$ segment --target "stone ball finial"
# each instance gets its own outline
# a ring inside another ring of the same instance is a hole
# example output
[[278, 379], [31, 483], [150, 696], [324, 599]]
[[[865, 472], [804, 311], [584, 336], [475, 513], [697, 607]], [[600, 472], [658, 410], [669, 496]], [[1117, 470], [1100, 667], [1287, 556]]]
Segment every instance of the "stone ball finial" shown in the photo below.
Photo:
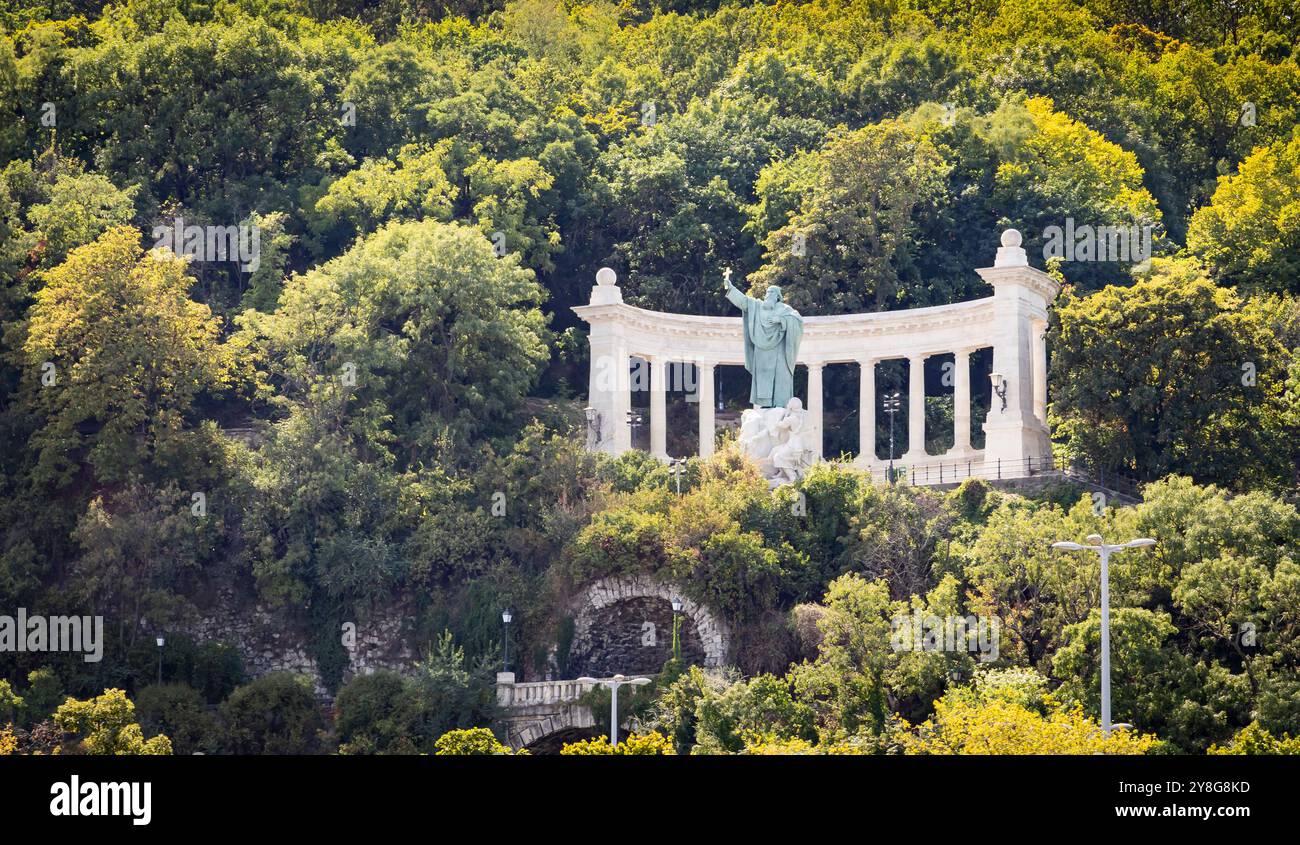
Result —
[[601, 286], [612, 286], [616, 285], [617, 277], [615, 271], [608, 267], [603, 267], [598, 270], [596, 277], [597, 284]]
[[1016, 228], [1007, 228], [1001, 235], [1001, 246], [1011, 248], [1020, 247], [1022, 243], [1022, 235]]

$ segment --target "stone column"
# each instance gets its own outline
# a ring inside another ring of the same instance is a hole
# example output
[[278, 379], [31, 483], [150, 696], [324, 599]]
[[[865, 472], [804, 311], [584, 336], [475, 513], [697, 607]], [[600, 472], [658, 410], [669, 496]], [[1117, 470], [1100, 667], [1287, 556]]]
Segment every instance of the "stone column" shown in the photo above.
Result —
[[632, 431], [628, 418], [632, 408], [630, 388], [630, 373], [631, 359], [626, 347], [620, 346], [615, 353], [612, 368], [614, 375], [614, 391], [610, 403], [612, 419], [606, 424], [612, 428], [613, 442], [613, 454], [617, 455], [632, 450]]
[[822, 458], [823, 438], [822, 434], [823, 416], [823, 396], [822, 377], [823, 363], [817, 362], [807, 364], [808, 382], [808, 419], [813, 429], [813, 443], [817, 458]]
[[860, 403], [859, 407], [860, 427], [860, 451], [857, 463], [866, 466], [876, 461], [875, 445], [876, 425], [875, 371], [875, 359], [865, 359], [860, 361]]
[[924, 369], [925, 355], [910, 355], [909, 360], [909, 443], [907, 452], [902, 460], [913, 463], [923, 461], [928, 457], [925, 450], [925, 392]]
[[596, 414], [596, 449], [617, 455], [631, 449], [631, 431], [626, 418], [631, 405], [629, 370], [630, 358], [627, 348], [619, 336], [610, 332], [607, 324], [594, 325], [590, 335], [591, 359], [589, 378], [589, 404]]
[[977, 269], [980, 276], [994, 288], [995, 325], [993, 344], [993, 370], [1005, 380], [1006, 406], [995, 393], [984, 428], [986, 435], [984, 457], [985, 469], [991, 472], [995, 466], [1002, 477], [1013, 477], [1027, 473], [1029, 460], [1044, 460], [1050, 453], [1051, 446], [1047, 426], [1035, 416], [1036, 395], [1034, 322], [1046, 322], [1049, 305], [1059, 291], [1059, 284], [1045, 273], [1029, 266], [1019, 231], [1010, 229], [1004, 232], [993, 268]]
[[662, 460], [668, 460], [666, 448], [666, 366], [667, 362], [663, 357], [656, 355], [650, 358], [650, 451], [653, 456]]
[[1047, 357], [1045, 341], [1046, 322], [1041, 320], [1033, 320], [1032, 325], [1033, 359], [1032, 363], [1033, 375], [1033, 385], [1034, 417], [1046, 426], [1047, 383]]
[[699, 457], [705, 458], [713, 454], [715, 435], [715, 403], [714, 362], [696, 361], [697, 375], [698, 425], [699, 446], [698, 451]]
[[965, 349], [954, 352], [955, 371], [954, 376], [954, 439], [953, 452], [969, 451], [971, 447], [970, 432], [971, 413], [970, 406], [970, 349]]
[[614, 271], [603, 267], [596, 275], [597, 284], [592, 287], [589, 305], [574, 308], [592, 326], [589, 335], [590, 357], [588, 402], [595, 415], [595, 449], [614, 454], [620, 454], [631, 449], [631, 431], [627, 422], [627, 414], [631, 407], [629, 376], [630, 358], [624, 334], [623, 312], [625, 308]]

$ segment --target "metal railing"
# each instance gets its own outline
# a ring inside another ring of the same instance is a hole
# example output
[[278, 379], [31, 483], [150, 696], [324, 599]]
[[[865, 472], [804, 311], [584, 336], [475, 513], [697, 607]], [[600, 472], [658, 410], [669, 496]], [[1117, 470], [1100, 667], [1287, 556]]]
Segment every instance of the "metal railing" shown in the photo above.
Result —
[[[977, 478], [992, 481], [1030, 478], [1052, 474], [1083, 484], [1104, 488], [1125, 497], [1137, 499], [1141, 496], [1140, 483], [1131, 477], [1101, 468], [1090, 468], [1059, 456], [1048, 455], [1014, 460], [986, 460], [980, 457], [913, 464], [894, 462], [894, 480], [922, 486], [932, 485], [957, 484], [969, 478]], [[881, 483], [890, 482], [888, 467], [874, 466], [871, 470], [872, 479]]]

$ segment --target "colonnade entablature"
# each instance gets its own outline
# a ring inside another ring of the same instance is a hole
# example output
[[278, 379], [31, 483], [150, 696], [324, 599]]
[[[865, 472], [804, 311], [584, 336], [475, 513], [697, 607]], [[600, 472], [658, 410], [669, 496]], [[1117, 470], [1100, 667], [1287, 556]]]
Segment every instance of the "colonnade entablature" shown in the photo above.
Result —
[[[807, 371], [807, 394], [803, 398], [818, 444], [823, 442], [822, 370], [829, 364], [855, 364], [861, 368], [858, 422], [862, 447], [857, 464], [882, 473], [887, 462], [876, 456], [874, 446], [879, 400], [875, 393], [875, 365], [897, 359], [909, 360], [907, 452], [897, 462], [905, 466], [950, 463], [998, 470], [999, 476], [1014, 477], [1051, 454], [1046, 420], [1047, 380], [1045, 336], [1049, 306], [1059, 291], [1058, 283], [1045, 273], [1029, 266], [1017, 230], [1006, 230], [993, 267], [975, 270], [993, 289], [993, 296], [954, 304], [885, 312], [806, 317], [796, 364]], [[590, 327], [589, 448], [617, 455], [632, 448], [631, 391], [649, 389], [650, 452], [666, 460], [666, 398], [669, 364], [690, 364], [696, 368], [693, 399], [698, 407], [698, 453], [705, 457], [713, 452], [715, 421], [714, 371], [720, 365], [744, 365], [742, 322], [740, 317], [704, 316], [653, 311], [624, 304], [614, 271], [602, 268], [588, 304], [573, 309]], [[952, 448], [942, 456], [925, 453], [924, 362], [930, 356], [953, 354], [954, 439]], [[993, 349], [994, 399], [983, 424], [985, 443], [983, 450], [971, 446], [969, 356], [983, 347]], [[632, 374], [635, 358], [649, 363], [648, 384]]]

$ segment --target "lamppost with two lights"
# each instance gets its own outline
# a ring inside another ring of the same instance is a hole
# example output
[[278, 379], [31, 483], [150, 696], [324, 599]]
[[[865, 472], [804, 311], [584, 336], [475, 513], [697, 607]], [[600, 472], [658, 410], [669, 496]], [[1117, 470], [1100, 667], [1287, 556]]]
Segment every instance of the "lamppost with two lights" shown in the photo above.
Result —
[[1098, 552], [1100, 559], [1101, 601], [1101, 718], [1103, 735], [1108, 738], [1112, 728], [1111, 721], [1109, 600], [1109, 556], [1113, 552], [1125, 549], [1152, 546], [1157, 542], [1153, 539], [1145, 538], [1134, 539], [1125, 543], [1108, 545], [1100, 535], [1094, 534], [1087, 537], [1087, 545], [1065, 541], [1053, 543], [1052, 549], [1073, 551], [1088, 550]]
[[[895, 444], [894, 436], [895, 430], [894, 422], [896, 413], [901, 409], [901, 395], [897, 390], [892, 393], [887, 394], [883, 397], [882, 406], [883, 410], [889, 415], [890, 421], [889, 448], [889, 460], [888, 469], [889, 481], [892, 485], [895, 479], [894, 466], [893, 462], [894, 458]], [[874, 447], [872, 452], [874, 456]]]
[[623, 685], [642, 686], [651, 683], [649, 678], [642, 677], [628, 678], [621, 674], [617, 674], [607, 680], [584, 676], [576, 680], [581, 683], [592, 685], [603, 685], [608, 687], [611, 691], [611, 747], [616, 747], [618, 740], [618, 688]]
[[674, 476], [676, 485], [676, 491], [679, 496], [681, 492], [681, 477], [686, 468], [686, 458], [671, 458], [669, 461], [669, 471]]

